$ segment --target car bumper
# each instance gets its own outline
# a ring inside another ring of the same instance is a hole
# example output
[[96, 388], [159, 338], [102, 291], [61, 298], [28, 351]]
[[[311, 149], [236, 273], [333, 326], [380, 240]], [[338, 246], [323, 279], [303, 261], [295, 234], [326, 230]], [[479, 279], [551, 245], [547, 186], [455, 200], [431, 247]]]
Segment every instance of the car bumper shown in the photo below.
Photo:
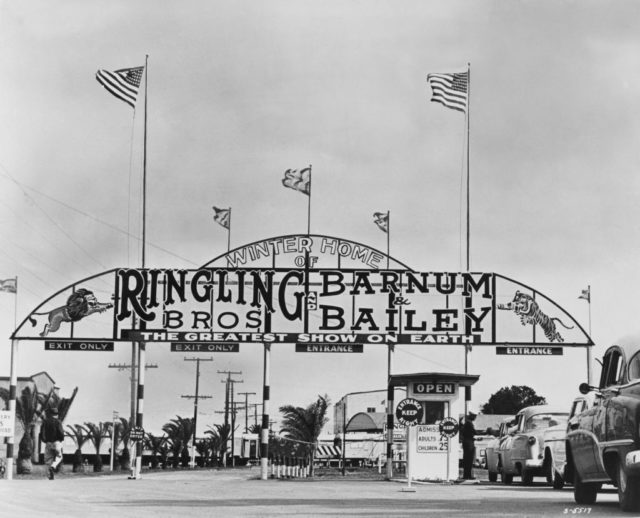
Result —
[[526, 459], [525, 462], [525, 467], [530, 468], [542, 468], [544, 463], [544, 459]]

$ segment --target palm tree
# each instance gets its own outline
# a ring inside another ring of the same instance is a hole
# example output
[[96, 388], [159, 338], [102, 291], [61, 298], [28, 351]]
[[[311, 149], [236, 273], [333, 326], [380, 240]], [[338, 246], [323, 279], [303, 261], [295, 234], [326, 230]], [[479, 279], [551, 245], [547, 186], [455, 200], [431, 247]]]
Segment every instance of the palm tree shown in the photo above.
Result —
[[[129, 449], [130, 435], [131, 428], [127, 419], [120, 417], [115, 426], [115, 431], [113, 435], [114, 439], [112, 446], [114, 457], [120, 444], [123, 443], [123, 449], [121, 454], [118, 459], [118, 462], [121, 470], [126, 471], [130, 469], [130, 453]], [[109, 433], [111, 433], [112, 423], [109, 423]]]
[[[16, 418], [21, 424], [24, 432], [18, 448], [17, 474], [29, 474], [32, 470], [32, 464], [31, 459], [34, 449], [35, 438], [34, 437], [35, 426], [37, 421], [41, 414], [41, 396], [35, 387], [26, 386], [16, 400]], [[5, 388], [0, 388], [0, 398], [7, 402], [9, 401], [9, 393]]]
[[212, 443], [212, 451], [217, 454], [218, 460], [226, 466], [226, 455], [229, 441], [231, 434], [231, 428], [230, 424], [214, 424], [214, 427], [209, 426], [207, 431], [206, 429], [204, 433], [210, 436]]
[[96, 451], [93, 467], [94, 472], [101, 472], [103, 464], [100, 454], [100, 448], [103, 440], [109, 437], [110, 423], [106, 422], [100, 422], [97, 424], [90, 422], [85, 422], [84, 427]]
[[152, 452], [152, 467], [156, 469], [160, 461], [159, 462], [158, 455], [163, 462], [163, 469], [166, 459], [166, 455], [168, 451], [167, 443], [168, 439], [164, 434], [161, 438], [150, 433], [146, 433], [144, 440], [144, 447]]
[[90, 438], [86, 430], [80, 425], [67, 425], [67, 427], [71, 432], [66, 434], [71, 437], [72, 437], [77, 446], [77, 448], [74, 454], [73, 465], [72, 472], [79, 472], [82, 468], [83, 461], [82, 450], [81, 452], [82, 447]]
[[183, 451], [188, 445], [193, 433], [193, 418], [184, 418], [180, 416], [175, 416], [177, 417], [171, 420], [163, 426], [162, 430], [167, 434], [173, 456], [173, 468], [178, 467]]
[[285, 437], [308, 444], [306, 453], [310, 455], [310, 475], [313, 476], [313, 464], [317, 442], [319, 436], [324, 426], [328, 421], [327, 412], [330, 403], [328, 395], [319, 396], [317, 400], [305, 408], [286, 405], [279, 408], [279, 411], [283, 414], [283, 418], [281, 430]]
[[259, 424], [253, 424], [249, 426], [249, 428], [248, 432], [253, 434], [257, 434], [260, 435], [261, 433], [262, 428], [261, 427]]

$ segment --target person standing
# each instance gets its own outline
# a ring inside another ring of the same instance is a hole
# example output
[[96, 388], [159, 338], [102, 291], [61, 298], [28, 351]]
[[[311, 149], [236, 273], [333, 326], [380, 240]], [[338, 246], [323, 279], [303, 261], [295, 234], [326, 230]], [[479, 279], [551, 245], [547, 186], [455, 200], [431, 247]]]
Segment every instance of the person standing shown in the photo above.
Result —
[[62, 452], [62, 443], [64, 439], [64, 431], [61, 423], [58, 418], [58, 412], [57, 408], [53, 407], [47, 410], [47, 416], [42, 426], [40, 434], [40, 440], [45, 443], [45, 463], [49, 465], [48, 472], [48, 479], [53, 480], [56, 469], [62, 461], [63, 457]]
[[474, 425], [476, 414], [470, 411], [465, 420], [462, 430], [463, 462], [463, 479], [468, 480], [473, 480], [472, 469], [475, 456], [475, 444], [474, 439], [476, 432]]

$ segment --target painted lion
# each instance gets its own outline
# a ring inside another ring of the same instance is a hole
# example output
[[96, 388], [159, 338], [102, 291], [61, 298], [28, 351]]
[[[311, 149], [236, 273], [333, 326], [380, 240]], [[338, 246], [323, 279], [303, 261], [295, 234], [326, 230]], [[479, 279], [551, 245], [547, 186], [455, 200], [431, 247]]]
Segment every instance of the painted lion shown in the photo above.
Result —
[[[48, 320], [40, 336], [45, 337], [51, 332], [56, 332], [60, 327], [63, 322], [76, 322], [89, 315], [95, 313], [101, 313], [114, 306], [110, 303], [99, 303], [93, 293], [87, 289], [81, 288], [74, 292], [70, 295], [65, 306], [58, 307], [47, 313], [32, 313], [32, 315], [48, 315]], [[30, 317], [32, 325], [36, 325], [35, 320]]]
[[513, 310], [515, 314], [520, 316], [520, 320], [522, 325], [530, 324], [534, 326], [537, 324], [542, 328], [547, 339], [551, 342], [563, 342], [564, 340], [556, 328], [555, 321], [558, 321], [561, 325], [567, 329], [573, 329], [573, 326], [570, 327], [566, 325], [558, 318], [554, 317], [550, 317], [541, 311], [536, 301], [529, 295], [516, 291], [512, 302], [505, 304], [498, 304], [496, 308], [506, 310]]

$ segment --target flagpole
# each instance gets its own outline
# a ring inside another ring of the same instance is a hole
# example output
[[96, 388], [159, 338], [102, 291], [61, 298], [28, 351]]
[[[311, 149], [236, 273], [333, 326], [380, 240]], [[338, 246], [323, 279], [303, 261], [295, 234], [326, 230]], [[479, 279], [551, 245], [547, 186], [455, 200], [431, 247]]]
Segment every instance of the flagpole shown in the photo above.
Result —
[[[148, 103], [148, 55], [145, 55], [145, 91], [144, 114], [143, 164], [143, 199], [142, 222], [142, 256], [141, 261], [143, 271], [146, 265], [146, 195], [147, 173], [147, 125]], [[136, 427], [143, 430], [145, 368], [146, 360], [146, 343], [141, 341], [138, 345], [137, 386], [137, 394]], [[136, 457], [135, 468], [131, 478], [136, 479], [141, 478], [143, 446], [142, 441], [136, 443]], [[140, 321], [141, 329], [145, 329], [146, 325], [144, 321]]]
[[231, 251], [230, 250], [230, 242], [231, 224], [231, 207], [229, 207], [229, 217], [228, 226], [227, 231], [228, 229], [228, 235], [227, 252]]
[[308, 225], [307, 234], [310, 235], [310, 226], [311, 206], [311, 190], [312, 184], [311, 186], [312, 176], [312, 166], [310, 163], [309, 168], [309, 185], [308, 206]]
[[[470, 63], [468, 63], [467, 90], [467, 101], [466, 120], [467, 124], [466, 161], [467, 171], [466, 180], [466, 271], [470, 272], [470, 149], [470, 100], [471, 96]], [[469, 367], [469, 345], [465, 344], [464, 372], [468, 375]], [[467, 392], [465, 389], [465, 397], [464, 408], [465, 420], [468, 413], [469, 402], [467, 396]]]
[[[592, 377], [591, 372], [592, 352], [591, 350], [592, 346], [587, 345], [587, 383], [591, 386]], [[590, 285], [588, 285], [588, 303], [589, 325], [589, 335], [591, 341], [591, 296]]]
[[467, 164], [466, 201], [466, 259], [466, 269], [468, 273], [470, 270], [470, 152], [469, 148], [470, 138], [470, 100], [471, 96], [470, 94], [471, 90], [470, 71], [470, 63], [468, 63], [467, 102], [467, 142], [466, 149], [467, 153], [466, 160]]
[[388, 211], [387, 214], [387, 271], [389, 268], [389, 263], [390, 243], [390, 228], [391, 230], [390, 221], [390, 211]]

